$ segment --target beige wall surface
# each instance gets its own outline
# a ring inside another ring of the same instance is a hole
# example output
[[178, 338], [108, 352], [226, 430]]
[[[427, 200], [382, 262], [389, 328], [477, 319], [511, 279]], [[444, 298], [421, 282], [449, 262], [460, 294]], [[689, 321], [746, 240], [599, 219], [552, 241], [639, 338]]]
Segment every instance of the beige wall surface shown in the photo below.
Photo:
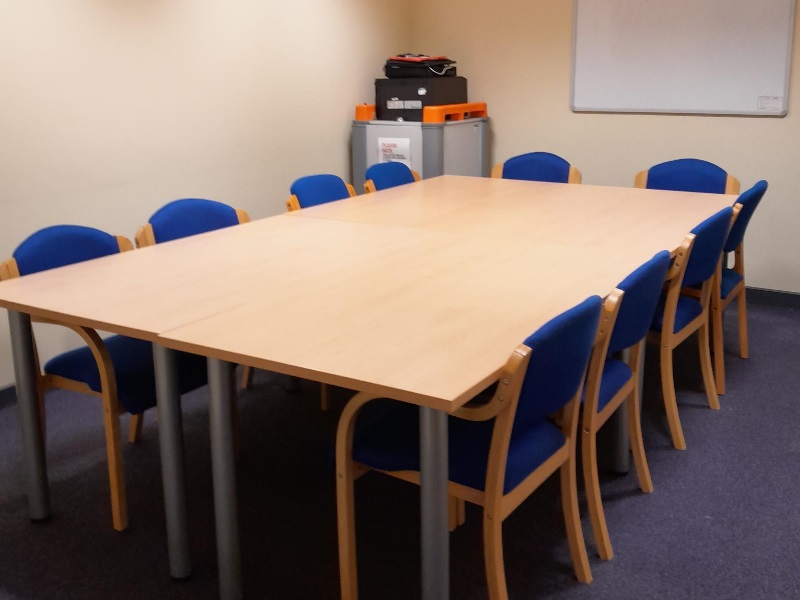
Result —
[[748, 230], [746, 249], [748, 286], [800, 293], [800, 237], [797, 233], [800, 214], [800, 44], [794, 44], [788, 114], [785, 118], [571, 113], [570, 106], [572, 67], [572, 29], [573, 3], [566, 0], [500, 0], [490, 3], [474, 0], [440, 0], [434, 3], [425, 2], [425, 18], [414, 19], [412, 38], [413, 51], [445, 55], [457, 61], [459, 74], [468, 77], [469, 100], [487, 102], [491, 124], [493, 161], [498, 162], [516, 154], [539, 150], [558, 153], [582, 170], [584, 184], [631, 186], [636, 172], [663, 161], [684, 157], [698, 157], [717, 163], [742, 181], [743, 190], [763, 178], [771, 185]]
[[[282, 212], [290, 183], [300, 175], [329, 171], [350, 179], [349, 137], [354, 105], [374, 97], [373, 79], [380, 76], [384, 57], [403, 50], [409, 27], [408, 19], [390, 3], [367, 0], [294, 0], [286, 3], [255, 0], [120, 0], [113, 2], [65, 0], [30, 0], [0, 3], [0, 200], [0, 257], [6, 258], [29, 233], [55, 223], [84, 224], [129, 237], [162, 204], [179, 197], [207, 197], [245, 208], [255, 218]], [[0, 387], [13, 383], [6, 314], [0, 320]], [[45, 358], [78, 342], [68, 331], [36, 336]]]

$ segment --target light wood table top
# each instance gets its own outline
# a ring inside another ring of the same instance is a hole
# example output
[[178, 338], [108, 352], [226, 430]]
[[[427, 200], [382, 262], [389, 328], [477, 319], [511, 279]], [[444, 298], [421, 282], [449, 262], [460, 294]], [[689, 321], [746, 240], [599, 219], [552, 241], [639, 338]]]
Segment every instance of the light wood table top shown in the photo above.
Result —
[[171, 347], [452, 411], [494, 380], [512, 349], [547, 320], [592, 294], [605, 295], [627, 274], [659, 250], [676, 248], [690, 228], [734, 200], [727, 196], [446, 176], [363, 196], [0, 283], [0, 306], [40, 316], [142, 338]]
[[586, 185], [574, 185], [447, 175], [385, 190], [378, 195], [367, 194], [290, 213], [293, 217], [331, 219], [390, 226], [420, 228], [473, 236], [496, 236], [507, 240], [535, 236], [538, 241], [590, 248], [618, 245], [623, 251], [640, 252], [649, 256], [662, 249], [675, 249], [693, 227], [718, 210], [733, 204], [737, 196]]
[[168, 346], [394, 398], [452, 412], [496, 379], [511, 350], [549, 319], [592, 294], [605, 295], [630, 272], [660, 250], [676, 248], [690, 228], [734, 200], [723, 196], [445, 176], [292, 213], [286, 217], [307, 226], [296, 235], [317, 235], [309, 223], [325, 224], [318, 233], [325, 236], [313, 256], [298, 254], [289, 246], [283, 246], [280, 277], [264, 273], [264, 279], [282, 283], [250, 302], [204, 320], [170, 330], [161, 339]]

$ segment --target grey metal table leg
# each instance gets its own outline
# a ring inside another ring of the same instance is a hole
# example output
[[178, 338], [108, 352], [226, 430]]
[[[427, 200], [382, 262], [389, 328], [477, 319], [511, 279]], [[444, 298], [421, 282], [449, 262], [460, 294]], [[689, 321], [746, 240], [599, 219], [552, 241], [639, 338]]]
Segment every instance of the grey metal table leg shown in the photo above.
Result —
[[421, 493], [421, 520], [422, 540], [421, 544], [422, 572], [422, 600], [446, 600], [449, 596], [449, 559], [448, 502], [447, 488], [448, 476], [448, 427], [447, 414], [441, 411], [422, 407], [420, 411], [420, 443], [421, 469], [420, 473]]
[[160, 446], [162, 478], [164, 494], [170, 573], [173, 578], [180, 579], [188, 577], [191, 571], [188, 536], [188, 524], [185, 479], [182, 417], [176, 364], [176, 353], [172, 350], [153, 343], [153, 349], [156, 383], [159, 440]]
[[34, 521], [46, 519], [50, 516], [50, 505], [45, 451], [40, 424], [40, 412], [37, 392], [33, 341], [30, 315], [8, 310], [16, 387], [17, 405], [20, 422], [21, 444], [24, 475], [27, 489], [29, 517]]
[[241, 562], [238, 523], [234, 449], [231, 408], [231, 401], [233, 366], [225, 361], [208, 358], [208, 371], [210, 402], [210, 426], [217, 548], [220, 589], [220, 600], [238, 600], [242, 597], [241, 578]]
[[[627, 412], [627, 406], [624, 402], [615, 412], [612, 417], [614, 432], [614, 443], [612, 455], [612, 470], [617, 473], [623, 474], [628, 473], [630, 466], [630, 449], [628, 425]], [[638, 396], [641, 402], [642, 397], [644, 369], [645, 344], [641, 344], [640, 367], [637, 384], [639, 391]], [[623, 360], [628, 363], [630, 349], [623, 351]]]

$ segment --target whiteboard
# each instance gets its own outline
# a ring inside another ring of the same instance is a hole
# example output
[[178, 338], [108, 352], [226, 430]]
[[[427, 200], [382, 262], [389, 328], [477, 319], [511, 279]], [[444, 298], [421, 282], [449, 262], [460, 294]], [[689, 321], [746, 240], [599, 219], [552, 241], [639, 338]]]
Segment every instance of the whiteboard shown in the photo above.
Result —
[[572, 111], [609, 112], [753, 115], [785, 116], [788, 108], [789, 73], [794, 23], [795, 0], [574, 0]]

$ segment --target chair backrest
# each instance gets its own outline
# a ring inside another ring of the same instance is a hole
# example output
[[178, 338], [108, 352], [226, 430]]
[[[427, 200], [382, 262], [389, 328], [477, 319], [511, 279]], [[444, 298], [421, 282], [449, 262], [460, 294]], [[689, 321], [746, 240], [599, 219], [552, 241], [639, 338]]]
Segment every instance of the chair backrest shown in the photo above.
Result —
[[413, 183], [416, 179], [412, 170], [405, 164], [398, 162], [386, 162], [375, 164], [369, 167], [364, 175], [367, 182], [372, 181], [375, 190], [378, 191], [409, 183]]
[[684, 158], [661, 163], [637, 174], [635, 180], [635, 186], [650, 189], [707, 193], [739, 193], [739, 181], [720, 167], [708, 161], [692, 158]]
[[[160, 208], [150, 218], [148, 223], [151, 227], [155, 243], [160, 243], [239, 224], [244, 215], [244, 221], [249, 220], [246, 214], [226, 204], [211, 200], [196, 198], [188, 198], [173, 201]], [[140, 239], [137, 233], [137, 241]]]
[[[290, 192], [297, 200], [298, 208], [305, 208], [354, 196], [354, 189], [336, 175], [330, 174], [315, 174], [297, 179], [291, 186]], [[287, 208], [290, 202], [287, 201]]]
[[580, 391], [597, 332], [602, 304], [600, 296], [591, 296], [580, 304], [553, 318], [524, 341], [524, 345], [531, 347], [530, 360], [521, 388], [513, 429], [517, 434], [567, 405]]
[[561, 183], [581, 183], [581, 173], [567, 161], [560, 156], [547, 152], [531, 152], [510, 158], [503, 163], [498, 164], [493, 171], [492, 176], [509, 179]]
[[28, 237], [14, 251], [12, 260], [16, 263], [16, 275], [22, 276], [117, 253], [131, 247], [130, 241], [125, 238], [120, 238], [94, 228], [76, 225], [56, 225], [41, 229]]
[[722, 254], [722, 250], [730, 228], [733, 211], [733, 207], [726, 207], [710, 217], [691, 230], [695, 238], [683, 278], [682, 287], [688, 287], [697, 286], [703, 283], [713, 275]]
[[724, 246], [724, 253], [733, 252], [742, 244], [746, 229], [753, 214], [768, 188], [768, 182], [761, 180], [740, 195], [737, 201], [742, 207], [735, 221], [731, 228]]
[[648, 261], [636, 269], [617, 286], [624, 293], [608, 348], [609, 353], [618, 352], [630, 347], [642, 340], [647, 333], [652, 321], [670, 263], [670, 254], [666, 251], [661, 251]]

